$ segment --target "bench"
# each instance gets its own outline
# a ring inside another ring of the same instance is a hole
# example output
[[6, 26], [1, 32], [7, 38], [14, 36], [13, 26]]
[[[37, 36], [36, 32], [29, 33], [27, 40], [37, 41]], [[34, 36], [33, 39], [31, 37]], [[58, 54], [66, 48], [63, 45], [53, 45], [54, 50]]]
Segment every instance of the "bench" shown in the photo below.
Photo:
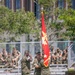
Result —
[[68, 69], [66, 68], [68, 67], [67, 64], [51, 64], [50, 67], [50, 71], [51, 75], [65, 75], [65, 73]]

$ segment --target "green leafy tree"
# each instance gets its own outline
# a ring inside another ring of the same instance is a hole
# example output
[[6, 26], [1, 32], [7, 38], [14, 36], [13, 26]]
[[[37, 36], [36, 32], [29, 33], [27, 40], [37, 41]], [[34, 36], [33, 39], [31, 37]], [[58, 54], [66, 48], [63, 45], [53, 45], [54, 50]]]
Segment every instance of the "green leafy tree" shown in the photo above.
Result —
[[[48, 32], [49, 40], [57, 40], [62, 39], [67, 40], [72, 39], [73, 40], [75, 35], [74, 31], [75, 32], [74, 28], [75, 29], [75, 27], [73, 26], [75, 26], [74, 22], [75, 22], [74, 20], [75, 16], [74, 18], [75, 13], [74, 15], [74, 10], [70, 9], [72, 5], [71, 0], [66, 0], [66, 8], [65, 9], [63, 8], [60, 9], [60, 7], [56, 7], [56, 4], [58, 0], [39, 0], [39, 3], [42, 7], [43, 5], [44, 10], [43, 10], [45, 14], [45, 18], [47, 30]], [[51, 19], [52, 16], [52, 21]]]
[[61, 16], [60, 14], [59, 18], [64, 20], [64, 26], [66, 30], [64, 34], [62, 35], [69, 38], [66, 38], [70, 40], [75, 40], [75, 15], [74, 17], [75, 13], [75, 10], [71, 9], [66, 10], [62, 11]]
[[2, 40], [6, 39], [4, 40], [8, 39], [5, 37], [8, 37], [10, 39], [14, 39], [18, 36], [21, 36], [23, 34], [38, 33], [39, 29], [39, 26], [37, 21], [33, 13], [31, 12], [26, 12], [22, 10], [17, 10], [19, 11], [14, 12], [7, 8], [2, 6], [1, 8], [0, 6], [0, 39]]
[[[54, 17], [58, 16], [58, 14], [59, 12], [57, 11], [60, 11], [58, 7], [56, 9], [56, 4], [58, 0], [39, 0], [39, 4], [43, 7], [43, 10], [45, 14], [45, 20], [47, 29], [48, 35], [49, 40], [56, 40], [61, 39], [60, 33], [59, 32], [63, 33], [64, 31], [63, 32], [64, 29], [61, 22], [57, 22], [57, 19]], [[58, 38], [55, 38], [56, 37]]]

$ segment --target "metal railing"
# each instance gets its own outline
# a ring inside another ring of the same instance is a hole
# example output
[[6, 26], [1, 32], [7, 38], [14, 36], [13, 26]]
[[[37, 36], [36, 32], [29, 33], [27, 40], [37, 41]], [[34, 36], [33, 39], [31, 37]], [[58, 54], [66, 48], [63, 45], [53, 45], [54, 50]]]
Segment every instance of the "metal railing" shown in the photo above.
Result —
[[[29, 50], [30, 53], [30, 52], [33, 58], [35, 57], [36, 52], [37, 52], [39, 51], [42, 52], [41, 42], [39, 41], [38, 42], [8, 42], [8, 43], [0, 43], [0, 52], [2, 52], [3, 48], [5, 48], [7, 50], [7, 52], [9, 52], [12, 53], [13, 47], [15, 47], [17, 50], [21, 52], [21, 59], [23, 57], [25, 50]], [[71, 41], [49, 41], [50, 51], [52, 50], [51, 47], [54, 47], [54, 50], [56, 50], [58, 48], [62, 51], [66, 48], [68, 49], [68, 58], [67, 59], [68, 59], [68, 61], [72, 61], [67, 63], [68, 68], [71, 67], [72, 64], [73, 64], [73, 62], [75, 62], [75, 58], [74, 57], [75, 57], [75, 42], [73, 41], [71, 42]], [[58, 65], [60, 65], [60, 64], [51, 64], [51, 65], [54, 65], [59, 72], [59, 68], [61, 68], [61, 70], [63, 70], [61, 71], [62, 74], [62, 71], [64, 72], [68, 70], [64, 67], [65, 64], [61, 64], [62, 65], [62, 67], [59, 67]], [[20, 70], [20, 67], [18, 67], [18, 75]], [[52, 71], [53, 67], [51, 67], [51, 69], [50, 69]], [[56, 72], [52, 72], [52, 73], [56, 73], [57, 71]], [[71, 44], [73, 45], [71, 46]], [[19, 63], [21, 62], [19, 61]], [[65, 68], [65, 69], [62, 68]], [[64, 71], [64, 70], [66, 70]], [[73, 51], [73, 52], [72, 52]], [[56, 66], [55, 65], [56, 65]], [[58, 67], [57, 66], [58, 66]], [[58, 68], [58, 69], [57, 69]]]

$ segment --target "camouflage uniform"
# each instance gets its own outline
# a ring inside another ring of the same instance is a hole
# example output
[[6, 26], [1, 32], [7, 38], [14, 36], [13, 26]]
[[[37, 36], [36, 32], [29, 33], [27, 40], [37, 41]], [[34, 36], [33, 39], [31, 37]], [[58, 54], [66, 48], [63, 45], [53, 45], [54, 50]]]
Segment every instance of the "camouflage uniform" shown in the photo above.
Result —
[[14, 61], [14, 65], [17, 66], [18, 66], [18, 62], [20, 58], [21, 54], [18, 50], [15, 49], [17, 48], [13, 48], [12, 57], [13, 55]]
[[40, 63], [41, 69], [41, 75], [50, 75], [49, 65], [48, 67], [45, 67], [43, 63], [44, 63], [44, 60], [42, 58]]
[[2, 60], [0, 58], [0, 65], [2, 65]]
[[21, 61], [22, 74], [23, 75], [30, 75], [29, 63], [31, 62], [28, 62], [26, 56], [23, 56], [22, 60]]
[[37, 64], [39, 66], [40, 65], [40, 61], [38, 59], [37, 61], [37, 56], [34, 60], [33, 64], [34, 66], [35, 68], [34, 75], [41, 75], [41, 67], [38, 67], [35, 66]]
[[13, 59], [11, 55], [12, 54], [8, 54], [8, 58], [6, 60], [7, 62], [5, 66], [6, 67], [10, 68], [13, 67]]
[[6, 64], [7, 60], [7, 56], [3, 56], [3, 61], [4, 59], [3, 64]]

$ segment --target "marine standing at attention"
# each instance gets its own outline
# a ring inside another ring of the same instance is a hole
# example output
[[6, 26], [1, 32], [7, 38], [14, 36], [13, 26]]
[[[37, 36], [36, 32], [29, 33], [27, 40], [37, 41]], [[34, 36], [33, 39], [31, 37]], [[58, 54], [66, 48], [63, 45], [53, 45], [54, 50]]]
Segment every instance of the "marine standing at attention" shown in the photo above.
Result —
[[[50, 68], [50, 61], [49, 64], [47, 67], [45, 67], [44, 62], [44, 54], [42, 54], [42, 58], [40, 62], [41, 71], [41, 75], [50, 75], [50, 71], [49, 66]], [[49, 60], [50, 60], [50, 59], [49, 58]]]
[[25, 53], [21, 61], [22, 74], [23, 75], [30, 75], [30, 63], [32, 60], [32, 58], [30, 54], [29, 55], [29, 51], [25, 51]]
[[37, 52], [35, 57], [34, 60], [33, 65], [35, 68], [34, 75], [41, 75], [41, 69], [40, 64], [41, 56], [40, 52]]

